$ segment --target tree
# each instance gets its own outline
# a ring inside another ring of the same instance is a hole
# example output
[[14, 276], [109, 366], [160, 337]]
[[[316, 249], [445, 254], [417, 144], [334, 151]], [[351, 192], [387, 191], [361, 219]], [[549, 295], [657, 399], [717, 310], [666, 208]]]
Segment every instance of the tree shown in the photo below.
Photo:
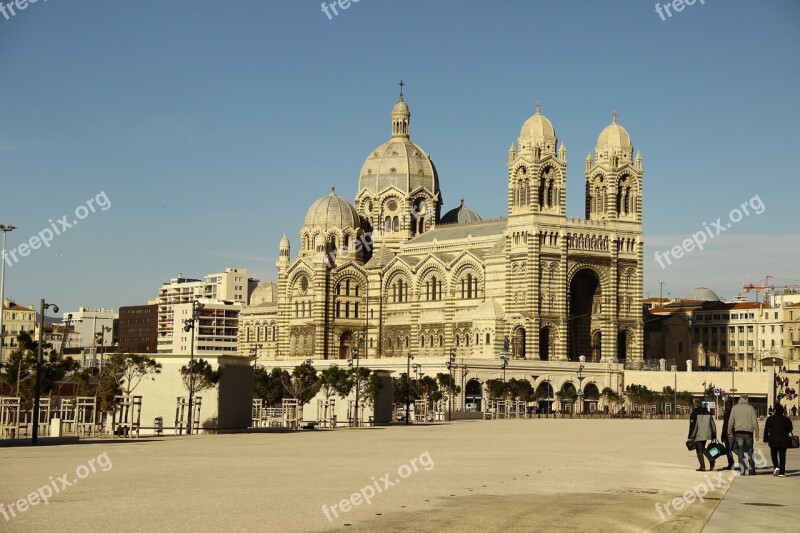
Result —
[[155, 380], [155, 375], [161, 373], [162, 365], [155, 360], [144, 355], [118, 352], [111, 355], [103, 369], [103, 373], [107, 375], [115, 383], [117, 388], [126, 396], [130, 396], [144, 379]]
[[356, 380], [358, 380], [359, 386], [359, 393], [360, 397], [359, 402], [363, 397], [371, 406], [375, 403], [377, 396], [382, 389], [383, 384], [380, 376], [368, 368], [360, 367], [358, 373], [354, 379], [354, 384]]
[[488, 392], [491, 399], [502, 399], [506, 397], [507, 391], [507, 383], [500, 379], [490, 379], [484, 382]]
[[281, 375], [281, 380], [286, 391], [302, 405], [304, 405], [311, 401], [319, 390], [320, 385], [316, 370], [310, 363], [304, 363], [294, 368], [291, 374]]
[[193, 396], [199, 393], [212, 388], [218, 384], [222, 374], [222, 369], [214, 370], [210, 363], [203, 359], [198, 359], [187, 365], [181, 367], [180, 371], [184, 385]]
[[558, 391], [555, 395], [560, 401], [567, 402], [573, 406], [571, 413], [574, 409], [574, 405], [577, 398], [577, 393], [575, 389], [571, 387]]
[[532, 385], [528, 380], [524, 379], [512, 378], [508, 380], [506, 388], [508, 396], [513, 400], [529, 402], [534, 399], [535, 395]]
[[290, 377], [287, 371], [279, 368], [274, 368], [269, 372], [263, 368], [256, 368], [254, 372], [254, 397], [266, 400], [267, 406], [273, 406], [280, 403], [284, 397], [286, 392], [282, 382], [289, 381]]
[[321, 371], [319, 377], [320, 391], [324, 394], [327, 403], [332, 396], [336, 395], [344, 399], [352, 390], [355, 384], [349, 372], [345, 369], [336, 365], [331, 365], [330, 367]]
[[457, 395], [461, 393], [461, 387], [456, 385], [454, 376], [448, 373], [437, 373], [436, 378], [440, 389], [447, 393], [449, 396], [453, 396]]
[[600, 397], [610, 406], [612, 410], [615, 410], [617, 406], [623, 402], [621, 395], [616, 391], [610, 387], [606, 387], [600, 392]]
[[407, 373], [403, 373], [397, 378], [393, 378], [393, 401], [395, 405], [405, 405], [407, 396], [408, 393], [408, 401], [413, 404], [414, 401], [420, 398], [418, 390], [414, 385], [414, 380], [407, 380]]

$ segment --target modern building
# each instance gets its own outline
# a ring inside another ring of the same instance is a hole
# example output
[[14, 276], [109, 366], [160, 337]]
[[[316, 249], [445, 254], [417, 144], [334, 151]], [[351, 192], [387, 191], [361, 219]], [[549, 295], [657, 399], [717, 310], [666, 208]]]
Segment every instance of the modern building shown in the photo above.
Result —
[[391, 113], [391, 139], [369, 152], [360, 172], [354, 204], [332, 192], [313, 203], [300, 230], [299, 253], [292, 259], [288, 239], [282, 238], [278, 263], [278, 353], [292, 357], [312, 357], [317, 360], [350, 358], [358, 336], [363, 336], [362, 356], [385, 358], [414, 355], [444, 357], [454, 347], [466, 358], [496, 358], [502, 353], [514, 358], [544, 361], [626, 362], [635, 366], [642, 362], [642, 156], [634, 153], [631, 137], [616, 119], [599, 134], [594, 152], [585, 158], [585, 218], [566, 216], [566, 149], [537, 103], [536, 112], [523, 123], [516, 146], [512, 143], [507, 162], [507, 217], [486, 221], [463, 202], [443, 215], [439, 214], [444, 203], [438, 172], [429, 155], [410, 139], [410, 112], [402, 92]]
[[229, 302], [237, 304], [239, 309], [247, 304], [251, 286], [256, 280], [247, 277], [247, 270], [243, 268], [226, 268], [224, 272], [206, 275], [204, 279], [185, 278], [182, 274], [163, 284], [159, 291], [158, 298], [158, 353], [174, 353], [173, 338], [175, 319], [174, 305], [190, 303], [203, 299], [210, 301]]
[[189, 354], [192, 349], [192, 336], [194, 336], [194, 353], [197, 357], [201, 358], [208, 354], [221, 355], [237, 355], [239, 328], [239, 317], [242, 307], [242, 303], [224, 302], [213, 300], [200, 299], [198, 301], [202, 306], [193, 330], [185, 331], [185, 320], [192, 318], [194, 303], [173, 304], [173, 312], [171, 338], [172, 342], [171, 346], [173, 354]]
[[107, 310], [103, 308], [89, 307], [80, 307], [77, 311], [63, 313], [63, 325], [79, 334], [81, 339], [84, 365], [98, 365], [101, 354], [115, 351], [115, 345], [117, 341], [117, 324], [118, 314], [112, 310]]
[[3, 330], [0, 336], [0, 362], [5, 361], [8, 355], [18, 346], [17, 341], [17, 337], [20, 332], [34, 332], [36, 320], [36, 312], [34, 306], [27, 307], [20, 305], [9, 299], [3, 300]]
[[118, 350], [122, 352], [139, 353], [158, 353], [158, 304], [126, 306], [119, 308], [119, 339]]

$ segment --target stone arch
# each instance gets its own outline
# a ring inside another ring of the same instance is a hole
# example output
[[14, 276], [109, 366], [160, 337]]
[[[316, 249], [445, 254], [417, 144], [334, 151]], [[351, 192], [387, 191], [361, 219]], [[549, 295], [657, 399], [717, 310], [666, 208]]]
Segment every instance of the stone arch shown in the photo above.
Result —
[[586, 264], [571, 268], [568, 278], [569, 282], [568, 303], [568, 332], [567, 343], [569, 360], [578, 361], [580, 356], [586, 356], [588, 360], [592, 355], [591, 333], [602, 312], [601, 304], [604, 286], [603, 280], [596, 266]]

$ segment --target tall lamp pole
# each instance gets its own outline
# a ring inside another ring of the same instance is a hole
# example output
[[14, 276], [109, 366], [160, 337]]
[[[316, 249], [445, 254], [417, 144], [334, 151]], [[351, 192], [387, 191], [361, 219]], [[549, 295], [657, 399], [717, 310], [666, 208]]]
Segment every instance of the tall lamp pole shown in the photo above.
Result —
[[407, 358], [406, 388], [406, 405], [405, 424], [408, 425], [409, 423], [410, 409], [410, 362], [414, 357], [409, 351]]
[[454, 386], [454, 382], [453, 369], [455, 361], [456, 355], [456, 349], [451, 347], [450, 351], [449, 360], [446, 365], [448, 369], [449, 375], [450, 380], [448, 384], [448, 421], [452, 421], [452, 404], [453, 406], [452, 398]]
[[184, 331], [187, 332], [191, 331], [190, 348], [190, 364], [189, 368], [190, 374], [189, 392], [188, 407], [189, 411], [188, 416], [187, 435], [191, 435], [193, 418], [193, 400], [194, 378], [195, 370], [194, 366], [195, 362], [194, 355], [194, 339], [200, 315], [204, 305], [198, 301], [194, 301], [192, 309], [192, 317], [188, 319], [184, 319]]
[[353, 357], [356, 361], [356, 372], [355, 370], [356, 384], [355, 409], [354, 418], [354, 426], [359, 428], [360, 424], [359, 408], [360, 394], [360, 375], [359, 370], [360, 366], [360, 348], [363, 342], [363, 338], [360, 332], [353, 348]]
[[4, 322], [4, 303], [5, 299], [4, 295], [5, 275], [6, 241], [7, 233], [17, 228], [12, 225], [0, 225], [0, 229], [3, 233], [2, 262], [0, 278], [0, 360], [3, 359], [4, 342], [5, 334], [3, 322]]
[[263, 347], [263, 344], [258, 343], [260, 344], [257, 344], [250, 350], [250, 354], [255, 357], [254, 364], [254, 369], [257, 368], [258, 352], [259, 349]]
[[46, 303], [44, 299], [41, 299], [40, 308], [38, 346], [38, 352], [36, 366], [35, 389], [35, 394], [33, 416], [32, 445], [38, 445], [38, 439], [40, 403], [41, 389], [41, 375], [43, 360], [43, 342], [44, 320], [45, 313], [48, 308], [52, 307], [55, 314], [59, 312], [58, 305]]

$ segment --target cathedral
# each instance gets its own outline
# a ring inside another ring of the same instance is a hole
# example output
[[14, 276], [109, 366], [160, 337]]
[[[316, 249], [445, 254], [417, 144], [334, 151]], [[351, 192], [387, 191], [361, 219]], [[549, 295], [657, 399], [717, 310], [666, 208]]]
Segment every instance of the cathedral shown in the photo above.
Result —
[[390, 139], [368, 153], [359, 174], [357, 194], [352, 202], [333, 191], [310, 205], [294, 249], [286, 235], [279, 244], [278, 282], [258, 287], [240, 318], [240, 351], [268, 359], [309, 358], [315, 361], [351, 359], [356, 348], [361, 358], [404, 358], [408, 355], [446, 359], [454, 348], [459, 359], [511, 359], [531, 361], [625, 363], [632, 368], [643, 361], [642, 282], [643, 266], [642, 209], [643, 161], [616, 116], [598, 136], [595, 150], [585, 158], [585, 217], [566, 216], [567, 150], [537, 102], [535, 113], [523, 123], [516, 143], [508, 151], [507, 217], [485, 220], [465, 202], [442, 214], [443, 198], [438, 171], [428, 153], [411, 140], [411, 113], [402, 91], [391, 112]]

